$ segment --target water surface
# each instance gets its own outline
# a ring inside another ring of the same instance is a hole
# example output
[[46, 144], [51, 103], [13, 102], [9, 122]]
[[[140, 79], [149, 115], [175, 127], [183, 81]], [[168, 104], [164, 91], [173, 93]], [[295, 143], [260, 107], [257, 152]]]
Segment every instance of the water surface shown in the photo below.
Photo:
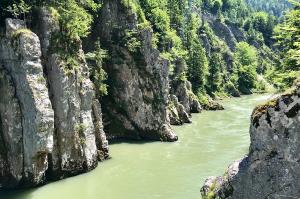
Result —
[[110, 146], [110, 152], [112, 159], [100, 164], [97, 168], [89, 173], [49, 184], [40, 188], [12, 193], [0, 193], [0, 199], [195, 199], [200, 198], [199, 190], [204, 181], [208, 176], [215, 175], [222, 175], [228, 166], [233, 160], [241, 158], [248, 151], [249, 143], [249, 134], [248, 132], [251, 112], [254, 106], [268, 99], [271, 95], [252, 95], [239, 98], [229, 99], [222, 101], [226, 111], [208, 112], [193, 115], [193, 123], [190, 125], [186, 125], [174, 128], [179, 137], [179, 141], [175, 143], [163, 143], [159, 142], [147, 143], [130, 143], [114, 144]]

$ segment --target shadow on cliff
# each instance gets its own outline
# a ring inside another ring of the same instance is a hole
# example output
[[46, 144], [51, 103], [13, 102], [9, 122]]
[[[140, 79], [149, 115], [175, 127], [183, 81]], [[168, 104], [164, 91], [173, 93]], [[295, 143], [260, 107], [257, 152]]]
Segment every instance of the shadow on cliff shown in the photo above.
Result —
[[35, 188], [30, 188], [32, 189], [28, 189], [24, 190], [26, 189], [14, 190], [9, 190], [1, 192], [0, 193], [0, 198], [3, 199], [7, 198], [14, 199], [21, 199], [19, 198], [26, 199], [32, 199], [34, 195]]
[[125, 143], [128, 144], [147, 144], [156, 142], [158, 141], [152, 140], [132, 140], [120, 138], [118, 139], [110, 140], [109, 143], [110, 145], [121, 144]]

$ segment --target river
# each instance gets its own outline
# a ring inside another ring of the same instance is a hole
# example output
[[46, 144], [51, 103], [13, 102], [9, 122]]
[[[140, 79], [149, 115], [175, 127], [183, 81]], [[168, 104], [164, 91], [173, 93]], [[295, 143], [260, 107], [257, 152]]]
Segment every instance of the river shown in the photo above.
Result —
[[228, 166], [233, 160], [241, 158], [248, 151], [249, 143], [249, 125], [251, 112], [256, 105], [268, 99], [271, 95], [254, 95], [223, 100], [222, 103], [225, 107], [225, 111], [210, 112], [206, 111], [200, 114], [193, 114], [193, 124], [177, 127], [173, 127], [179, 137], [179, 141], [175, 143], [163, 143], [159, 142], [143, 143], [128, 143], [114, 144], [110, 146], [110, 155], [113, 158], [100, 164], [96, 169], [86, 174], [56, 182], [34, 189], [9, 193], [0, 193], [0, 199], [195, 199], [200, 198], [199, 190], [204, 181], [208, 176], [215, 175], [222, 175]]

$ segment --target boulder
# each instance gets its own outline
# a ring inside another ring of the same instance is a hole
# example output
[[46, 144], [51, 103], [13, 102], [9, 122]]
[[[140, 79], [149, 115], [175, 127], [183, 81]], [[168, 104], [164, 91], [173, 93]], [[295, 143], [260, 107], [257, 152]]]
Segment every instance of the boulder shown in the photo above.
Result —
[[300, 124], [299, 120], [300, 114], [300, 87], [298, 84], [295, 89], [276, 98], [264, 104], [257, 107], [253, 112], [251, 119], [250, 134], [251, 142], [249, 152], [247, 156], [241, 160], [236, 162], [230, 166], [224, 176], [219, 181], [220, 177], [214, 179], [214, 183], [207, 183], [213, 180], [207, 180], [201, 191], [203, 198], [208, 198], [209, 192], [214, 196], [209, 198], [247, 199], [284, 198], [298, 198], [300, 194], [300, 166], [299, 162], [300, 158], [300, 150], [299, 146], [300, 134], [299, 135]]

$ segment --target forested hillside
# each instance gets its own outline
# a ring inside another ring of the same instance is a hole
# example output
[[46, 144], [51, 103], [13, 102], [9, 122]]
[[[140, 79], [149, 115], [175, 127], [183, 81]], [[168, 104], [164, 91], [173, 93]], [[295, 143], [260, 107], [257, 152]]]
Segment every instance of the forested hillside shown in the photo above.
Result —
[[[192, 1], [184, 0], [122, 0], [123, 4], [137, 14], [139, 24], [138, 29], [125, 32], [127, 36], [123, 39], [130, 51], [134, 52], [141, 46], [137, 35], [146, 28], [153, 28], [154, 33], [152, 41], [154, 47], [160, 51], [161, 55], [171, 63], [170, 76], [175, 88], [181, 81], [189, 80], [192, 84], [194, 92], [203, 103], [207, 103], [207, 96], [216, 97], [223, 97], [229, 94], [237, 96], [241, 93], [248, 94], [255, 90], [265, 89], [265, 85], [257, 80], [257, 75], [264, 75], [273, 68], [277, 61], [275, 56], [269, 46], [273, 44], [271, 37], [276, 23], [276, 18], [264, 12], [253, 13], [243, 0], [207, 0], [203, 1], [197, 0]], [[27, 20], [28, 26], [32, 21], [32, 15], [37, 7], [44, 5], [55, 10], [58, 14], [62, 26], [66, 26], [61, 34], [65, 34], [71, 39], [78, 37], [84, 38], [88, 35], [95, 19], [95, 10], [99, 9], [100, 2], [67, 0], [62, 3], [47, 1], [15, 1], [15, 5], [9, 1], [5, 1], [1, 4], [2, 22], [6, 16], [10, 16]], [[75, 58], [71, 55], [67, 58], [76, 62]], [[102, 89], [106, 87], [99, 85]], [[181, 66], [178, 66], [179, 61]]]
[[246, 0], [246, 1], [254, 10], [259, 11], [263, 11], [268, 12], [268, 13], [277, 17], [281, 17], [284, 13], [284, 12], [288, 10], [292, 7], [290, 2], [287, 0], [267, 0], [263, 1], [259, 0]]
[[[194, 93], [204, 102], [207, 95], [214, 97], [223, 97], [229, 94], [234, 95], [240, 95], [237, 93], [251, 93], [251, 90], [260, 90], [265, 88], [262, 82], [257, 82], [257, 74], [263, 75], [275, 65], [276, 61], [276, 57], [268, 46], [272, 43], [271, 37], [276, 19], [266, 13], [252, 13], [243, 0], [227, 1], [176, 1], [140, 0], [141, 9], [145, 14], [146, 20], [150, 22], [153, 27], [155, 33], [155, 37], [154, 41], [158, 41], [157, 47], [163, 56], [174, 64], [178, 58], [184, 60], [184, 65], [186, 69], [182, 70], [180, 74], [173, 73], [173, 80], [179, 79], [183, 81], [186, 79], [192, 82]], [[139, 6], [138, 2], [132, 1], [132, 5]]]
[[279, 48], [282, 61], [283, 60], [281, 64], [277, 65], [274, 73], [269, 77], [276, 86], [280, 88], [288, 88], [294, 83], [295, 79], [299, 78], [300, 72], [300, 36], [299, 38], [300, 32], [300, 3], [295, 1], [293, 3], [294, 8], [285, 15], [285, 20], [280, 24], [275, 27], [274, 33], [274, 37], [277, 41], [277, 45]]

